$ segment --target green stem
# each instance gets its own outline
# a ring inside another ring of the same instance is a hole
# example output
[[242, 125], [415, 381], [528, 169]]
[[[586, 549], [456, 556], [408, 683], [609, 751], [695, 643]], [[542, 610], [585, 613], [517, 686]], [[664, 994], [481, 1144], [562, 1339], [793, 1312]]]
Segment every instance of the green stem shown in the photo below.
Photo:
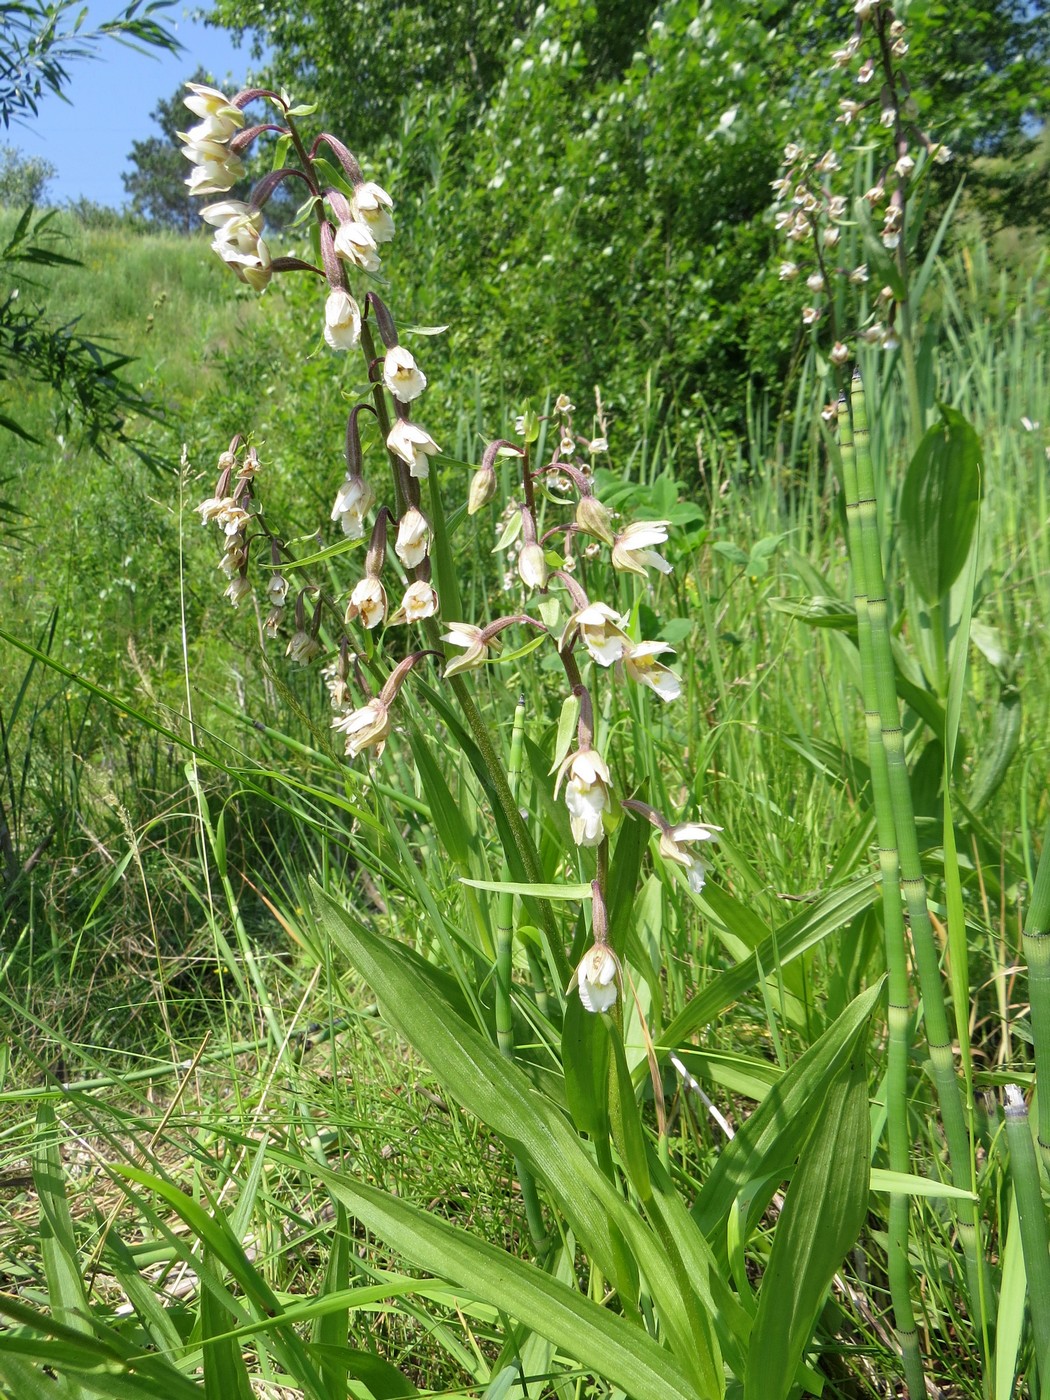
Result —
[[1025, 918], [1022, 939], [1029, 972], [1029, 994], [1038, 1092], [1038, 1144], [1044, 1167], [1050, 1173], [1050, 823], [1048, 823], [1039, 860], [1031, 901]]
[[[877, 500], [870, 452], [864, 390], [858, 374], [853, 381], [852, 402], [857, 491], [856, 512], [872, 643], [874, 686], [886, 759], [900, 870], [900, 882], [907, 909], [913, 949], [923, 1003], [926, 1040], [947, 1144], [953, 1184], [968, 1192], [974, 1191], [974, 1165], [952, 1047], [952, 1037], [941, 975], [939, 951], [929, 914], [899, 709], [877, 518]], [[982, 1301], [991, 1294], [985, 1283], [977, 1203], [960, 1204], [957, 1224], [967, 1268], [972, 1315], [980, 1321], [984, 1336]]]
[[1017, 1086], [1007, 1085], [1004, 1090], [1006, 1131], [1010, 1157], [1010, 1175], [1013, 1183], [1018, 1214], [1040, 1388], [1043, 1394], [1050, 1392], [1050, 1258], [1046, 1218], [1039, 1178], [1039, 1166], [1032, 1138], [1028, 1112], [1022, 1091]]
[[[857, 619], [865, 724], [877, 826], [888, 989], [888, 1030], [886, 1092], [888, 1154], [890, 1170], [906, 1174], [910, 1164], [910, 1136], [908, 1128], [908, 1062], [912, 1031], [912, 1019], [896, 830], [876, 687], [871, 622], [868, 610], [868, 582], [861, 536], [860, 508], [853, 434], [847, 403], [839, 404], [839, 441]], [[910, 1201], [905, 1193], [890, 1193], [887, 1262], [895, 1330], [901, 1352], [905, 1381], [913, 1400], [923, 1394], [923, 1369], [912, 1303], [908, 1245], [910, 1230]]]

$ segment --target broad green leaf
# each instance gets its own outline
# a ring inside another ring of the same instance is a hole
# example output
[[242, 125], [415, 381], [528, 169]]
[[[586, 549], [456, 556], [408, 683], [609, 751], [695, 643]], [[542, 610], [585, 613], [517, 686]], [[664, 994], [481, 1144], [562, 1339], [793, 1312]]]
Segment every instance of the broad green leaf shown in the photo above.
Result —
[[299, 1168], [317, 1177], [369, 1229], [422, 1270], [453, 1280], [471, 1295], [498, 1299], [502, 1309], [548, 1339], [590, 1371], [624, 1388], [636, 1400], [697, 1400], [697, 1389], [668, 1352], [637, 1326], [534, 1267], [406, 1202], [305, 1160]]
[[923, 601], [933, 605], [945, 596], [961, 572], [968, 557], [977, 520], [981, 489], [981, 447], [976, 432], [959, 412], [943, 404], [939, 406], [941, 421], [931, 426], [924, 435], [910, 465], [902, 489], [899, 518], [899, 532], [902, 551], [912, 580]]
[[637, 1102], [619, 1031], [614, 1030], [609, 1033], [609, 1054], [607, 1090], [609, 1106], [609, 1116], [613, 1138], [629, 1180], [643, 1202], [649, 1202], [652, 1192], [647, 1162], [646, 1145]]
[[762, 1282], [744, 1382], [744, 1400], [785, 1400], [794, 1385], [794, 1372], [810, 1342], [813, 1327], [834, 1274], [859, 1235], [867, 1207], [870, 1151], [870, 1122], [864, 1056], [858, 1037], [845, 1064], [831, 1081], [791, 1181], [775, 1232], [770, 1258]]
[[609, 1132], [608, 1104], [606, 1086], [608, 1077], [609, 1033], [603, 1017], [586, 1011], [578, 995], [570, 995], [566, 1003], [561, 1045], [566, 1101], [578, 1130], [599, 1141], [607, 1139]]
[[549, 1188], [579, 1239], [620, 1293], [625, 1308], [633, 1309], [637, 1296], [637, 1269], [643, 1273], [673, 1350], [697, 1382], [712, 1394], [722, 1392], [722, 1365], [710, 1347], [700, 1347], [688, 1317], [689, 1281], [676, 1271], [649, 1230], [597, 1166], [561, 1112], [549, 1100], [535, 1092], [525, 1073], [433, 995], [432, 984], [419, 972], [419, 959], [407, 948], [370, 934], [321, 891], [317, 890], [319, 915], [330, 935], [381, 1000], [387, 1019], [434, 1069], [442, 1086], [496, 1132]]
[[880, 982], [857, 997], [833, 1024], [766, 1094], [765, 1099], [722, 1150], [691, 1211], [706, 1238], [718, 1240], [735, 1198], [753, 1178], [788, 1174], [812, 1127], [815, 1110], [854, 1051], [883, 987]]

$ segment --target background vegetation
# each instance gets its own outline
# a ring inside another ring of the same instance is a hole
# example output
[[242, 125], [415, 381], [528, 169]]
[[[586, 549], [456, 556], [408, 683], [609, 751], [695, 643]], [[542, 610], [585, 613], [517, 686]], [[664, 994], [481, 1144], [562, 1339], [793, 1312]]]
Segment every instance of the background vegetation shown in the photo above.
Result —
[[[609, 1394], [549, 1343], [441, 1281], [408, 1280], [405, 1256], [363, 1229], [322, 1171], [331, 1164], [521, 1255], [529, 1240], [513, 1152], [405, 1045], [315, 910], [311, 877], [380, 933], [489, 993], [459, 876], [499, 873], [481, 792], [465, 767], [446, 774], [464, 812], [470, 857], [458, 864], [408, 744], [369, 782], [339, 760], [319, 679], [260, 646], [261, 614], [228, 608], [193, 506], [213, 489], [215, 459], [236, 432], [251, 431], [264, 463], [267, 509], [304, 543], [323, 527], [342, 468], [343, 389], [323, 351], [314, 289], [279, 277], [260, 300], [222, 274], [202, 234], [177, 235], [185, 214], [160, 139], [145, 134], [132, 153], [131, 217], [87, 209], [21, 215], [49, 175], [6, 160], [0, 343], [5, 572], [0, 793], [1, 995], [15, 1033], [1, 1050], [0, 1275], [12, 1325], [0, 1373], [8, 1395], [164, 1394], [216, 1357], [212, 1394], [241, 1397], [243, 1354], [262, 1394], [312, 1393], [296, 1371], [295, 1334], [315, 1344], [327, 1394]], [[218, 7], [217, 20], [266, 42], [274, 81], [309, 101], [397, 200], [392, 276], [403, 322], [448, 330], [427, 340], [428, 427], [445, 451], [434, 471], [454, 506], [489, 440], [512, 435], [515, 415], [569, 393], [582, 433], [609, 436], [601, 494], [627, 513], [672, 519], [675, 573], [635, 599], [644, 626], [688, 657], [687, 704], [645, 722], [609, 701], [609, 728], [638, 731], [638, 766], [675, 806], [726, 828], [707, 893], [693, 900], [644, 851], [637, 915], [652, 966], [645, 996], [657, 1032], [703, 997], [702, 1031], [661, 1082], [670, 1119], [666, 1156], [687, 1199], [709, 1182], [726, 1138], [710, 1103], [738, 1129], [884, 968], [871, 869], [874, 817], [849, 615], [852, 598], [842, 499], [820, 410], [833, 390], [825, 356], [801, 329], [799, 289], [780, 280], [770, 192], [787, 141], [850, 152], [828, 54], [849, 28], [840, 4], [429, 4], [365, 4]], [[912, 702], [903, 712], [923, 856], [942, 955], [949, 921], [946, 838], [958, 849], [967, 973], [950, 998], [972, 1060], [974, 1171], [997, 1289], [978, 1341], [946, 1197], [917, 1196], [909, 1264], [923, 1281], [917, 1323], [930, 1378], [956, 1395], [1038, 1394], [1039, 1329], [1021, 1322], [1024, 1286], [998, 1101], [1003, 1083], [1032, 1084], [1032, 1027], [1022, 935], [1047, 818], [1050, 583], [1046, 114], [1050, 28], [1043, 4], [908, 8], [916, 118], [957, 153], [929, 188], [922, 255], [961, 179], [965, 187], [921, 304], [930, 398], [963, 412], [981, 438], [983, 494], [966, 692], [945, 828], [943, 711], [895, 536], [910, 436], [887, 356], [866, 356], [898, 659]], [[876, 1395], [899, 1383], [887, 1333], [886, 1194], [873, 1191], [859, 1241], [820, 1314], [807, 1356], [830, 1395]], [[492, 518], [457, 525], [464, 598], [506, 612]], [[769, 1262], [776, 1215], [752, 1221], [745, 1201], [723, 1233], [726, 1273], [746, 1299]], [[947, 1173], [920, 1047], [910, 1060], [912, 1170], [938, 1184]], [[558, 720], [541, 671], [524, 662], [481, 687], [483, 704], [525, 689], [530, 743], [548, 748]], [[867, 1074], [878, 1143], [886, 1045], [878, 1016], [869, 1037]], [[263, 1320], [311, 1298], [337, 1299], [281, 1339]], [[303, 253], [307, 240], [285, 209], [274, 244]], [[349, 1317], [353, 1358], [328, 1372], [323, 1346], [345, 1344]], [[565, 1227], [557, 1268], [571, 1273], [573, 1229]], [[583, 915], [565, 920], [565, 948], [581, 940]], [[135, 1370], [143, 1353], [178, 1363]], [[647, 1132], [657, 1109], [639, 1090]]]

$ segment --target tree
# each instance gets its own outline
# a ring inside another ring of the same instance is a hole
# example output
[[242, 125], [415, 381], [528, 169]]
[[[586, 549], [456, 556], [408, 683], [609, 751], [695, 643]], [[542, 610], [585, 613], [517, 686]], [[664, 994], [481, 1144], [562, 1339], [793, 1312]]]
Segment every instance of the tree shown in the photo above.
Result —
[[21, 208], [29, 204], [40, 204], [47, 187], [56, 174], [56, 168], [50, 161], [38, 156], [25, 156], [16, 147], [9, 145], [0, 145], [0, 205]]
[[[34, 221], [30, 202], [0, 254], [0, 383], [34, 380], [48, 384], [60, 398], [68, 424], [77, 428], [93, 450], [105, 457], [113, 441], [123, 441], [144, 458], [149, 455], [126, 436], [125, 424], [131, 414], [157, 416], [152, 405], [120, 376], [129, 359], [80, 333], [77, 317], [64, 305], [56, 317], [38, 298], [40, 286], [26, 276], [26, 269], [79, 264], [53, 245], [50, 213]], [[178, 53], [180, 47], [173, 34], [151, 16], [164, 5], [135, 0], [112, 21], [91, 32], [82, 28], [85, 14], [73, 0], [30, 0], [13, 4], [0, 3], [0, 120], [6, 128], [12, 119], [36, 114], [44, 95], [60, 96], [68, 78], [67, 62], [93, 56], [104, 38], [133, 42]], [[27, 425], [6, 411], [7, 401], [0, 404], [0, 427], [29, 440], [36, 440]]]

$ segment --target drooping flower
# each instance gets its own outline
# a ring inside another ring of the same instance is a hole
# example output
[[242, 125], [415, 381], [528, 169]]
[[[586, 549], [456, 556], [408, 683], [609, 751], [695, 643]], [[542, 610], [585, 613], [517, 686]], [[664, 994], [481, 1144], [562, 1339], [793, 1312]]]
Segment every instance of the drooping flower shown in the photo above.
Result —
[[603, 815], [611, 808], [610, 774], [605, 761], [595, 749], [586, 746], [567, 757], [560, 767], [555, 787], [555, 796], [565, 780], [565, 800], [570, 816], [570, 825], [574, 841], [581, 846], [597, 846], [604, 837]]
[[545, 589], [548, 581], [549, 571], [542, 545], [534, 540], [524, 544], [518, 553], [517, 564], [519, 576], [524, 584], [531, 589]]
[[374, 497], [372, 489], [365, 479], [359, 475], [347, 477], [340, 486], [331, 513], [331, 520], [340, 520], [343, 531], [350, 539], [362, 538], [364, 533], [363, 517], [371, 507]]
[[384, 621], [387, 613], [387, 597], [385, 589], [380, 579], [371, 575], [365, 575], [355, 586], [351, 593], [345, 616], [347, 624], [359, 616], [366, 629], [371, 630]]
[[617, 999], [620, 968], [617, 960], [608, 945], [596, 943], [587, 951], [577, 967], [569, 986], [568, 990], [578, 989], [581, 1001], [586, 1010], [593, 1013], [603, 1013], [611, 1010]]
[[285, 605], [289, 588], [289, 583], [286, 577], [276, 571], [270, 577], [266, 586], [267, 599], [272, 607], [279, 608]]
[[427, 382], [426, 377], [418, 367], [412, 353], [400, 345], [394, 345], [387, 351], [384, 361], [383, 375], [385, 384], [395, 398], [402, 402], [410, 402], [416, 398], [424, 391]]
[[222, 227], [235, 218], [245, 218], [252, 222], [258, 231], [262, 230], [264, 219], [263, 211], [248, 203], [238, 200], [221, 200], [203, 207], [199, 212], [202, 220], [215, 227]]
[[252, 592], [251, 585], [248, 579], [244, 574], [238, 573], [231, 581], [224, 594], [236, 608], [242, 600]]
[[227, 140], [237, 130], [243, 128], [246, 120], [243, 111], [234, 105], [228, 97], [216, 88], [191, 82], [187, 82], [190, 95], [183, 99], [183, 104], [198, 118], [213, 125], [216, 139]]
[[668, 538], [668, 521], [640, 521], [628, 525], [625, 530], [616, 536], [613, 544], [612, 557], [613, 566], [622, 571], [628, 571], [646, 577], [648, 568], [652, 567], [665, 574], [671, 573], [673, 567], [649, 546], [665, 543]]
[[416, 568], [428, 554], [430, 539], [430, 528], [425, 516], [414, 506], [409, 508], [399, 522], [395, 551], [403, 566], [407, 569]]
[[356, 219], [367, 226], [375, 242], [380, 243], [390, 241], [394, 235], [394, 222], [390, 212], [393, 206], [393, 202], [389, 194], [377, 184], [373, 182], [366, 182], [356, 187], [353, 195], [352, 206]]
[[417, 580], [407, 587], [401, 606], [388, 619], [388, 625], [421, 621], [436, 614], [438, 607], [438, 595], [430, 584], [422, 580]]
[[361, 317], [358, 305], [351, 295], [341, 288], [332, 291], [326, 299], [324, 337], [328, 345], [333, 349], [339, 351], [349, 351], [355, 349], [359, 343], [361, 328]]
[[698, 821], [670, 827], [660, 835], [659, 852], [665, 859], [685, 868], [689, 885], [692, 891], [698, 894], [704, 886], [706, 874], [705, 866], [697, 854], [687, 848], [693, 844], [717, 840], [722, 828]]
[[239, 215], [229, 220], [218, 229], [212, 248], [241, 280], [257, 291], [262, 291], [269, 283], [271, 276], [271, 256], [267, 245], [261, 236], [254, 215]]
[[578, 635], [589, 654], [600, 666], [609, 667], [622, 658], [630, 640], [624, 630], [626, 619], [606, 604], [598, 602], [590, 604], [571, 615], [563, 631], [558, 650], [565, 651], [573, 636]]
[[420, 479], [426, 479], [429, 475], [429, 457], [437, 454], [441, 450], [431, 437], [424, 429], [409, 421], [397, 419], [386, 440], [386, 447], [409, 466], [411, 476]]
[[377, 758], [381, 756], [391, 727], [391, 720], [388, 706], [381, 698], [371, 700], [363, 707], [333, 721], [332, 728], [346, 735], [345, 753], [352, 759], [369, 747], [375, 749]]
[[449, 623], [450, 631], [442, 635], [441, 640], [464, 650], [462, 655], [454, 658], [446, 666], [444, 673], [446, 678], [466, 670], [481, 666], [487, 660], [490, 650], [497, 650], [500, 644], [498, 637], [486, 640], [484, 634], [485, 629], [469, 623]]
[[630, 679], [652, 689], [663, 701], [672, 701], [680, 696], [682, 687], [680, 677], [668, 667], [655, 659], [659, 654], [675, 652], [668, 644], [656, 641], [644, 641], [636, 644], [628, 643], [623, 652], [624, 667]]
[[369, 227], [360, 221], [351, 219], [341, 222], [334, 238], [334, 248], [336, 255], [355, 266], [369, 272], [377, 272], [382, 264], [376, 248], [376, 242]]
[[293, 634], [286, 649], [286, 655], [298, 664], [305, 666], [319, 654], [322, 648], [318, 638], [301, 626]]

